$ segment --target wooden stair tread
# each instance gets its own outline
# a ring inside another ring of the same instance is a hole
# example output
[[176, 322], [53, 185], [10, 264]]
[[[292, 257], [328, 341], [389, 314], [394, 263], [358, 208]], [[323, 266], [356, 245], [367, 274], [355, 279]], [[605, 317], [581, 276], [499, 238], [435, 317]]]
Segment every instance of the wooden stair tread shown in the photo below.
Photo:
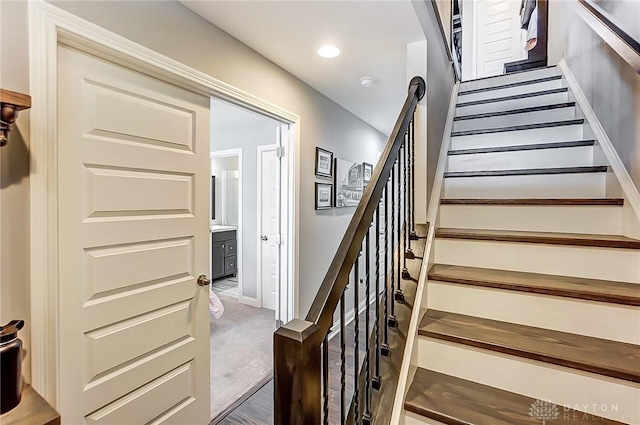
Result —
[[638, 383], [640, 379], [640, 345], [636, 345], [546, 329], [434, 310], [427, 310], [419, 326], [419, 334], [423, 336], [471, 346], [543, 362], [599, 374]]
[[593, 173], [608, 172], [608, 166], [582, 166], [580, 167], [560, 167], [546, 168], [524, 169], [498, 170], [467, 171], [451, 172], [444, 172], [444, 178], [477, 177], [514, 176], [539, 175], [566, 174]]
[[455, 131], [451, 133], [452, 137], [476, 135], [507, 132], [531, 130], [537, 129], [558, 127], [567, 126], [580, 125], [584, 124], [584, 119], [569, 119], [571, 120], [554, 121], [550, 121], [539, 123], [525, 124], [510, 126], [469, 130]]
[[460, 96], [462, 96], [470, 94], [486, 92], [496, 90], [511, 88], [551, 81], [558, 80], [562, 79], [562, 75], [554, 75], [552, 76], [539, 78], [528, 80], [521, 81], [493, 86], [485, 87], [474, 89], [465, 90], [457, 94]]
[[520, 114], [557, 109], [567, 108], [571, 107], [575, 107], [575, 102], [564, 102], [553, 104], [522, 108], [515, 109], [503, 111], [481, 113], [458, 116], [454, 117], [454, 121], [468, 120], [472, 119], [485, 118], [500, 116]]
[[535, 243], [557, 245], [562, 245], [596, 247], [630, 249], [640, 249], [640, 240], [618, 235], [584, 234], [545, 232], [519, 231], [505, 230], [487, 230], [448, 228], [438, 228], [435, 233], [435, 238], [440, 238], [493, 241], [522, 243]]
[[499, 199], [455, 199], [449, 198], [440, 200], [441, 205], [487, 205], [538, 206], [621, 206], [625, 203], [623, 198], [521, 198]]
[[496, 98], [485, 99], [479, 100], [460, 103], [457, 104], [456, 107], [463, 107], [470, 106], [513, 100], [528, 98], [553, 94], [563, 93], [568, 92], [568, 88], [564, 87], [566, 88], [561, 88], [520, 94]]
[[[404, 405], [405, 410], [451, 425], [538, 425], [542, 423], [541, 419], [534, 418], [530, 413], [531, 408], [537, 400], [529, 397], [418, 367], [406, 397]], [[606, 425], [621, 424], [619, 422], [580, 412], [574, 416], [574, 410], [567, 410], [562, 406], [550, 407], [559, 413], [557, 419], [547, 419], [545, 424], [554, 425], [561, 423], [575, 425], [585, 425], [589, 424]]]
[[428, 272], [428, 279], [467, 285], [509, 290], [581, 299], [634, 306], [640, 306], [640, 285], [631, 283], [552, 275], [511, 271], [442, 264], [434, 264]]
[[594, 140], [580, 140], [576, 141], [557, 142], [547, 143], [541, 143], [521, 145], [502, 146], [498, 146], [479, 148], [449, 150], [447, 154], [453, 156], [458, 155], [480, 154], [489, 153], [511, 152], [522, 151], [569, 148], [576, 147], [585, 147], [594, 146], [595, 142]]

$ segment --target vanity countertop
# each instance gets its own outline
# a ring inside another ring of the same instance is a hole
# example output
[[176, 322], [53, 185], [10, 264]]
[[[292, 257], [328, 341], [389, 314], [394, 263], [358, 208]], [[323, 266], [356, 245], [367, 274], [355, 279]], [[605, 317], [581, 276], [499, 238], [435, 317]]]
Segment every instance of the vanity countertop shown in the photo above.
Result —
[[210, 229], [211, 233], [213, 233], [225, 231], [237, 230], [238, 229], [234, 226], [220, 225], [211, 225]]

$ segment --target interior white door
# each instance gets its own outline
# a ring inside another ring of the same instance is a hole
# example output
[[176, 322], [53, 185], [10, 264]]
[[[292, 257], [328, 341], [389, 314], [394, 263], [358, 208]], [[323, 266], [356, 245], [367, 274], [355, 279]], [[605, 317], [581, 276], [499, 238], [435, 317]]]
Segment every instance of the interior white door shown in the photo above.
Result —
[[519, 10], [520, 2], [516, 0], [475, 0], [473, 4], [474, 22], [474, 29], [476, 44], [476, 65], [474, 78], [480, 78], [502, 74], [504, 63], [525, 59], [526, 55], [522, 41], [522, 31], [520, 27], [520, 21]]
[[259, 180], [258, 193], [259, 199], [258, 217], [260, 241], [259, 284], [262, 289], [262, 307], [279, 312], [278, 305], [278, 289], [280, 278], [280, 247], [278, 239], [280, 238], [280, 170], [280, 161], [276, 153], [277, 145], [258, 146], [258, 162]]
[[198, 275], [207, 271], [209, 262], [209, 99], [202, 96], [79, 51], [60, 46], [58, 50], [58, 147], [59, 309], [59, 409], [65, 424], [206, 424], [209, 420], [209, 340], [208, 287], [196, 284]]

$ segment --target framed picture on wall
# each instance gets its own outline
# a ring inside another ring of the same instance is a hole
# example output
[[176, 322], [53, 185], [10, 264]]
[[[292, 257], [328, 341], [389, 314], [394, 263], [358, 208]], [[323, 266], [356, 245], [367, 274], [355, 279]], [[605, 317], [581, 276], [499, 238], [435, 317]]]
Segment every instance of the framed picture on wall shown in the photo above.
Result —
[[336, 208], [349, 207], [353, 207], [357, 206], [362, 196], [364, 186], [362, 172], [363, 167], [361, 163], [357, 163], [337, 158], [335, 160], [335, 198], [334, 205]]
[[333, 172], [333, 153], [327, 150], [317, 147], [316, 146], [315, 167], [315, 173], [317, 176], [331, 178], [333, 175], [332, 170]]
[[373, 165], [365, 162], [363, 164], [363, 182], [366, 183], [370, 181], [372, 175], [373, 169]]
[[332, 208], [333, 190], [333, 185], [330, 183], [323, 183], [315, 182], [315, 209], [318, 210], [328, 209]]

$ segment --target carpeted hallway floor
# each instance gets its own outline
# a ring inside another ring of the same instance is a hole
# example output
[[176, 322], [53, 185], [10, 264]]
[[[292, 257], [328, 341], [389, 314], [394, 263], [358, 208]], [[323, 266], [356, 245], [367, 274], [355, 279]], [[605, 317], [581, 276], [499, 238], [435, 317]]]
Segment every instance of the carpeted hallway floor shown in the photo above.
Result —
[[275, 327], [275, 316], [272, 310], [255, 308], [239, 303], [238, 299], [218, 294], [225, 308], [223, 316], [218, 320], [211, 318], [210, 326], [211, 362], [211, 373], [210, 377], [211, 391], [211, 417], [215, 418], [226, 409], [258, 384], [272, 374], [272, 340]]

